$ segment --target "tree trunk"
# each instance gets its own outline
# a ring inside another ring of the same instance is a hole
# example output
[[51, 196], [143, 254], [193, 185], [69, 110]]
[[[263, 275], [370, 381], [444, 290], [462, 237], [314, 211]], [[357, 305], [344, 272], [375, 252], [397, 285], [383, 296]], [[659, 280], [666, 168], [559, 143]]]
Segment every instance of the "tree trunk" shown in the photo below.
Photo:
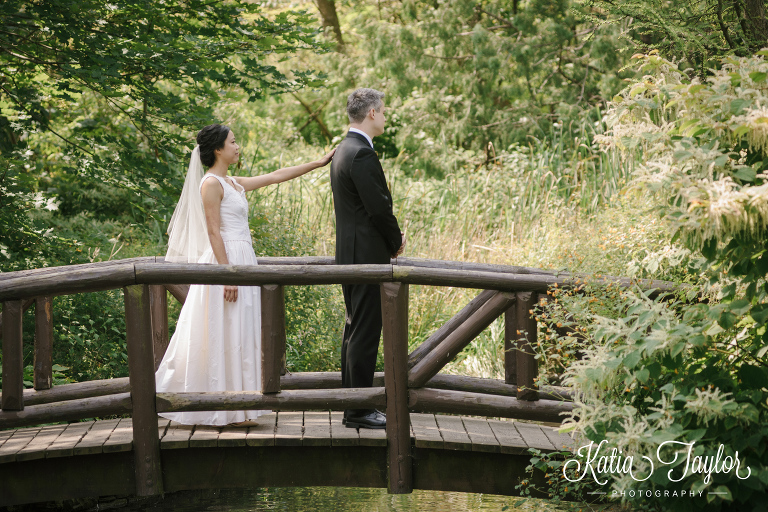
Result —
[[323, 26], [332, 28], [335, 37], [338, 43], [338, 50], [343, 51], [345, 43], [344, 43], [337, 14], [334, 0], [314, 0], [322, 17]]
[[758, 48], [762, 48], [768, 45], [768, 20], [766, 20], [765, 5], [764, 0], [745, 0], [747, 24], [749, 27], [755, 42]]

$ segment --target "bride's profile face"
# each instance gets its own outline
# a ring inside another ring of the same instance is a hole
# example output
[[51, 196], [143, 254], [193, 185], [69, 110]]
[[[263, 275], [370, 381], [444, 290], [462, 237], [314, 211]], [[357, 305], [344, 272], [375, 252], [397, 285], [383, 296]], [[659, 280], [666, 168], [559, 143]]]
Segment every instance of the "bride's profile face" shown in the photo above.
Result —
[[236, 141], [233, 131], [231, 129], [224, 143], [224, 147], [220, 149], [216, 150], [217, 160], [218, 160], [229, 165], [236, 163], [239, 158], [239, 146]]

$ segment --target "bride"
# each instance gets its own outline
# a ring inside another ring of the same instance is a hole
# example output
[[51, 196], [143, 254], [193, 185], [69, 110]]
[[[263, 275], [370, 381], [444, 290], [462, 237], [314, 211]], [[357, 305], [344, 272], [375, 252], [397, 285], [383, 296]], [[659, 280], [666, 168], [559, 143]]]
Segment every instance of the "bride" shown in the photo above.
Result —
[[[225, 125], [213, 124], [203, 128], [198, 134], [182, 193], [169, 226], [169, 246], [165, 261], [216, 264], [257, 265], [248, 222], [248, 205], [245, 192], [290, 180], [329, 163], [335, 151], [330, 152], [319, 160], [253, 177], [228, 176], [228, 167], [239, 160], [239, 148], [232, 130]], [[192, 285], [181, 311], [174, 334], [156, 373], [157, 392], [256, 391], [261, 390], [261, 324], [259, 287], [208, 285]], [[270, 411], [214, 411], [200, 412], [164, 413], [160, 415], [183, 424], [222, 425], [246, 423]], [[203, 164], [209, 169], [203, 176]]]

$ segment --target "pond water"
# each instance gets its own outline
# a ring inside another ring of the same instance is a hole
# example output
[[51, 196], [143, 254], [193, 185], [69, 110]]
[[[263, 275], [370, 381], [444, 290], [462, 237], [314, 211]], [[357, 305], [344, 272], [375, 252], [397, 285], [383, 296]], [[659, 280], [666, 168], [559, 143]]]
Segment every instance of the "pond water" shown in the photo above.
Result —
[[162, 511], [187, 512], [220, 511], [224, 512], [297, 511], [374, 512], [406, 511], [423, 512], [469, 511], [473, 512], [530, 511], [548, 511], [569, 510], [568, 506], [561, 508], [542, 500], [531, 500], [521, 503], [522, 499], [503, 496], [416, 490], [411, 495], [388, 495], [385, 489], [313, 487], [309, 488], [232, 489], [180, 492], [166, 495], [162, 500], [140, 501], [120, 506], [118, 502], [110, 504], [102, 503], [98, 509], [120, 512], [158, 512]]

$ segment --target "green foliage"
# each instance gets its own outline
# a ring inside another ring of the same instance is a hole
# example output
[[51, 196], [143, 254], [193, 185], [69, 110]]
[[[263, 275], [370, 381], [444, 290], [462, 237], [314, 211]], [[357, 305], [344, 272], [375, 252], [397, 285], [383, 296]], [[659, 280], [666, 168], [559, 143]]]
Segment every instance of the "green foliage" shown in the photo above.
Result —
[[[73, 382], [62, 373], [69, 369], [69, 368], [56, 364], [52, 364], [52, 385], [54, 386]], [[33, 380], [34, 378], [34, 368], [31, 364], [24, 367], [23, 378], [23, 384], [25, 388], [32, 388], [34, 384]], [[0, 390], [2, 387], [2, 381], [0, 378]]]
[[764, 2], [747, 0], [736, 0], [725, 2], [721, 0], [687, 0], [672, 2], [660, 0], [626, 0], [618, 3], [607, 0], [579, 0], [587, 13], [587, 17], [597, 24], [615, 25], [621, 28], [623, 35], [633, 42], [634, 46], [645, 53], [657, 49], [664, 57], [684, 60], [702, 76], [708, 74], [708, 68], [719, 66], [719, 59], [726, 55], [748, 56], [768, 44], [768, 26]]
[[[128, 376], [126, 338], [123, 294], [121, 290], [110, 291], [55, 297], [54, 302], [54, 327], [53, 360], [69, 368], [64, 373], [75, 382]], [[25, 345], [26, 358], [32, 358], [32, 338]], [[31, 325], [25, 332], [32, 334], [34, 331]]]
[[330, 53], [312, 61], [312, 65], [330, 78], [324, 88], [298, 92], [299, 103], [278, 97], [261, 111], [290, 128], [286, 143], [301, 139], [311, 144], [327, 144], [343, 134], [348, 121], [345, 112], [346, 97], [354, 88], [364, 85], [383, 90], [388, 111], [386, 132], [374, 142], [381, 157], [396, 159], [403, 172], [416, 177], [445, 177], [465, 167], [491, 164], [513, 145], [526, 153], [529, 147], [557, 154], [577, 154], [585, 164], [584, 178], [599, 176], [598, 156], [590, 150], [593, 134], [602, 131], [602, 104], [623, 88], [622, 80], [635, 74], [621, 69], [629, 57], [615, 27], [598, 25], [575, 14], [582, 8], [574, 2], [514, 2], [495, 0], [450, 1], [440, 2], [357, 2], [352, 10], [341, 7], [343, 31], [355, 34], [343, 53]]
[[[537, 449], [530, 447], [529, 452], [532, 456], [529, 464], [525, 469], [529, 477], [522, 480], [515, 487], [524, 499], [516, 501], [515, 506], [520, 507], [531, 497], [546, 496], [550, 502], [560, 506], [567, 510], [583, 510], [586, 503], [588, 507], [602, 500], [601, 488], [593, 482], [583, 480], [574, 482], [578, 477], [577, 473], [571, 465], [563, 470], [567, 459], [574, 455], [568, 451], [544, 453]], [[545, 483], [543, 487], [536, 484], [536, 476], [542, 475]], [[571, 481], [566, 480], [566, 474]]]
[[77, 2], [11, 0], [0, 4], [0, 149], [0, 226], [3, 232], [3, 268], [52, 252], [63, 242], [30, 220], [25, 214], [59, 197], [69, 199], [67, 185], [58, 189], [58, 183], [95, 188], [103, 185], [132, 192], [125, 197], [133, 210], [133, 219], [145, 219], [158, 211], [162, 214], [172, 206], [182, 181], [171, 169], [181, 166], [181, 150], [188, 134], [217, 119], [214, 106], [239, 89], [252, 101], [272, 91], [288, 90], [316, 82], [306, 70], [287, 76], [275, 66], [280, 58], [303, 48], [318, 49], [308, 15], [285, 10], [270, 18], [261, 13], [258, 3], [189, 1], [182, 4], [125, 0], [108, 3], [89, 0]]
[[[689, 475], [678, 484], [670, 481], [665, 472], [656, 472], [652, 478], [639, 484], [625, 475], [610, 476], [613, 489], [681, 490], [710, 493], [694, 507], [701, 510], [761, 509], [768, 486], [768, 392], [768, 363], [766, 342], [768, 290], [765, 280], [766, 225], [764, 100], [768, 91], [761, 80], [766, 64], [762, 56], [723, 59], [722, 67], [705, 82], [683, 76], [672, 63], [654, 55], [642, 58], [643, 68], [651, 73], [625, 90], [612, 111], [612, 134], [605, 142], [625, 149], [642, 148], [644, 159], [638, 169], [638, 183], [657, 193], [660, 214], [688, 255], [680, 261], [701, 278], [699, 295], [693, 292], [679, 298], [653, 299], [638, 291], [627, 291], [612, 299], [610, 311], [589, 311], [577, 304], [584, 299], [562, 297], [566, 310], [584, 312], [579, 323], [585, 327], [594, 345], [587, 349], [587, 358], [571, 364], [566, 381], [582, 392], [576, 427], [595, 443], [604, 440], [625, 453], [653, 454], [663, 441], [696, 442], [691, 456], [714, 455], [722, 443], [725, 457], [739, 453], [743, 478], [749, 465], [751, 476], [743, 479], [727, 473], [713, 474], [710, 480], [701, 475]], [[645, 502], [659, 510], [693, 510], [693, 502], [651, 498]]]

